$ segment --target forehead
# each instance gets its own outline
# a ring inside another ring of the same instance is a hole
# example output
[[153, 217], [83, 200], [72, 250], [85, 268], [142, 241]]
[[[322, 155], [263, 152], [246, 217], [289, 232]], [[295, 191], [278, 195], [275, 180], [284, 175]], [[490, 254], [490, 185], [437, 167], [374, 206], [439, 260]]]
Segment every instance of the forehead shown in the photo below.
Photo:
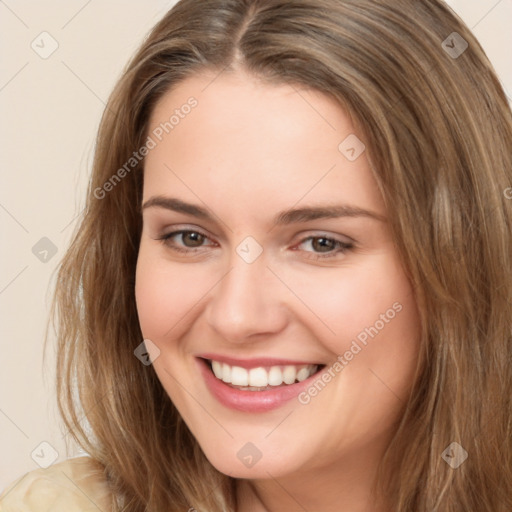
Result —
[[235, 195], [247, 207], [259, 208], [281, 199], [281, 205], [289, 206], [303, 200], [309, 203], [339, 202], [343, 200], [384, 213], [382, 201], [364, 151], [355, 160], [353, 151], [347, 153], [347, 149], [363, 150], [362, 134], [356, 131], [351, 119], [336, 101], [320, 92], [291, 85], [269, 85], [242, 73], [197, 74], [183, 81], [161, 98], [151, 115], [148, 134], [156, 143], [145, 160], [144, 200], [152, 195], [179, 192], [187, 199], [197, 201], [198, 197], [230, 198], [231, 204], [235, 203]]
[[[297, 85], [279, 84], [270, 84], [241, 71], [227, 73], [225, 71], [218, 74], [207, 72], [194, 75], [177, 84], [160, 99], [152, 113], [149, 125], [151, 131], [170, 119], [174, 114], [180, 118], [171, 121], [172, 127], [168, 130], [179, 134], [178, 125], [187, 117], [191, 117], [197, 122], [194, 127], [196, 131], [201, 128], [197, 124], [201, 123], [204, 129], [216, 128], [237, 138], [247, 140], [248, 135], [258, 135], [261, 140], [265, 134], [279, 133], [280, 138], [279, 143], [283, 143], [287, 134], [291, 138], [301, 137], [314, 143], [316, 132], [320, 135], [330, 131], [335, 140], [344, 133], [349, 134], [355, 131], [350, 118], [336, 101], [322, 92]], [[186, 105], [193, 101], [197, 104], [191, 110]]]

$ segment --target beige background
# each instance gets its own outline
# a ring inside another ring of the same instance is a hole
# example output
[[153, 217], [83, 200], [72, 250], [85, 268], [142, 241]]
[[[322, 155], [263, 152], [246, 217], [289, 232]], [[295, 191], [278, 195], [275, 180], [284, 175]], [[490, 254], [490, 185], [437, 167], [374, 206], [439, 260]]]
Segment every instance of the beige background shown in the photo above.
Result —
[[[83, 201], [96, 130], [107, 97], [125, 63], [145, 34], [174, 2], [159, 0], [141, 1], [101, 0], [43, 1], [0, 0], [0, 46], [2, 66], [0, 72], [0, 125], [2, 186], [0, 190], [0, 226], [4, 242], [1, 249], [0, 294], [2, 357], [0, 361], [0, 491], [17, 476], [53, 460], [53, 449], [58, 461], [66, 458], [65, 433], [60, 429], [53, 391], [53, 351], [48, 351], [45, 366], [42, 359], [42, 343], [54, 270], [68, 243]], [[452, 0], [451, 4], [476, 34], [497, 70], [510, 98], [512, 90], [511, 34], [512, 0]], [[57, 45], [58, 49], [45, 59], [40, 57]]]

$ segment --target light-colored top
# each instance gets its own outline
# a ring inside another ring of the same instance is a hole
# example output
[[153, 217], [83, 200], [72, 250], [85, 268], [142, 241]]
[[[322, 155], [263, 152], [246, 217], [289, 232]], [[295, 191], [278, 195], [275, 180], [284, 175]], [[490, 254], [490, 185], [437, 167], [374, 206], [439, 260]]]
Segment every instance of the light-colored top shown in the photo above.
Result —
[[27, 473], [7, 487], [0, 497], [0, 512], [107, 512], [111, 510], [112, 496], [99, 466], [89, 457], [79, 457], [55, 464], [45, 469], [39, 469]]

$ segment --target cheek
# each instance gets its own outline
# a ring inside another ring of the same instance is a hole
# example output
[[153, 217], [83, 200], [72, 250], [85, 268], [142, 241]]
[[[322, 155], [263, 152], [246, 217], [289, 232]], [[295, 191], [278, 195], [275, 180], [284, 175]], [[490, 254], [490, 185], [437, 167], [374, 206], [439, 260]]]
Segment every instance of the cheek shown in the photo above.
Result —
[[[364, 265], [328, 270], [297, 276], [289, 273], [287, 282], [294, 283], [293, 291], [304, 303], [310, 311], [309, 316], [314, 319], [316, 333], [321, 336], [322, 344], [334, 354], [340, 355], [353, 347], [353, 352], [357, 351], [354, 341], [363, 349], [369, 347], [373, 340], [379, 340], [379, 345], [375, 344], [375, 358], [379, 357], [382, 350], [397, 350], [403, 343], [412, 348], [419, 333], [419, 318], [415, 301], [410, 284], [393, 254], [386, 253], [368, 259]], [[370, 350], [367, 356], [371, 357]]]
[[197, 301], [197, 290], [198, 284], [197, 280], [187, 274], [185, 270], [169, 264], [151, 253], [156, 251], [146, 250], [145, 245], [141, 244], [136, 270], [135, 295], [140, 326], [144, 337], [157, 341], [170, 336], [174, 337], [182, 328], [183, 320]]

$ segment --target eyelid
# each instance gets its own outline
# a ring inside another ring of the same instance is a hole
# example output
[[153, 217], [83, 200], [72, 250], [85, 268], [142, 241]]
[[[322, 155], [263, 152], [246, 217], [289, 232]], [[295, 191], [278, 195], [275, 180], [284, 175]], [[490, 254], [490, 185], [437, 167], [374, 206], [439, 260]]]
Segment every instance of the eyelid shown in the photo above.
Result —
[[188, 233], [196, 233], [202, 236], [206, 239], [214, 243], [212, 243], [194, 248], [184, 248], [185, 251], [193, 252], [199, 250], [203, 247], [211, 246], [217, 244], [213, 238], [205, 232], [199, 228], [189, 226], [183, 227], [178, 226], [174, 226], [171, 230], [167, 232], [163, 232], [162, 234], [157, 236], [156, 239], [165, 243], [173, 237], [181, 234], [182, 235]]
[[318, 230], [306, 230], [301, 232], [296, 236], [299, 238], [299, 242], [309, 238], [326, 238], [336, 240], [342, 243], [353, 244], [357, 244], [357, 241], [353, 238], [348, 236], [348, 235], [336, 233], [332, 233], [328, 231]]
[[[326, 238], [335, 240], [341, 243], [352, 244], [357, 244], [356, 240], [344, 234], [333, 234], [326, 231], [318, 230], [305, 230], [296, 235], [298, 241], [293, 243], [295, 245], [301, 243], [310, 238]], [[187, 232], [189, 231], [196, 232], [209, 239], [212, 240], [212, 237], [204, 230], [197, 225], [189, 224], [180, 224], [176, 225], [172, 225], [170, 232], [161, 234], [158, 238], [163, 238], [173, 234], [177, 234], [180, 232]], [[213, 234], [216, 239], [220, 237], [214, 234]], [[165, 231], [165, 227], [161, 231]]]
[[[171, 212], [161, 208], [145, 208], [143, 212], [144, 223], [153, 227], [154, 232], [162, 232], [168, 229], [194, 229], [202, 232], [206, 231], [219, 240], [223, 235], [221, 226], [207, 219], [202, 219], [194, 217], [185, 213], [176, 213], [174, 216]], [[227, 229], [230, 231], [229, 226]]]
[[162, 234], [158, 237], [165, 237], [172, 234], [176, 234], [179, 232], [196, 232], [208, 238], [208, 239], [212, 239], [212, 235], [215, 237], [218, 238], [215, 234], [209, 235], [207, 230], [202, 229], [198, 226], [189, 224], [176, 224], [178, 225], [173, 224], [172, 226], [167, 226], [158, 230]]
[[337, 234], [336, 236], [325, 233], [317, 233], [303, 236], [292, 248], [292, 250], [296, 250], [301, 245], [308, 242], [311, 242], [315, 239], [325, 239], [334, 242], [335, 246], [332, 250], [325, 253], [312, 251], [302, 251], [307, 254], [306, 259], [318, 261], [327, 261], [330, 259], [336, 260], [335, 259], [345, 255], [348, 252], [355, 249], [356, 245], [349, 236], [350, 241], [343, 241]]

